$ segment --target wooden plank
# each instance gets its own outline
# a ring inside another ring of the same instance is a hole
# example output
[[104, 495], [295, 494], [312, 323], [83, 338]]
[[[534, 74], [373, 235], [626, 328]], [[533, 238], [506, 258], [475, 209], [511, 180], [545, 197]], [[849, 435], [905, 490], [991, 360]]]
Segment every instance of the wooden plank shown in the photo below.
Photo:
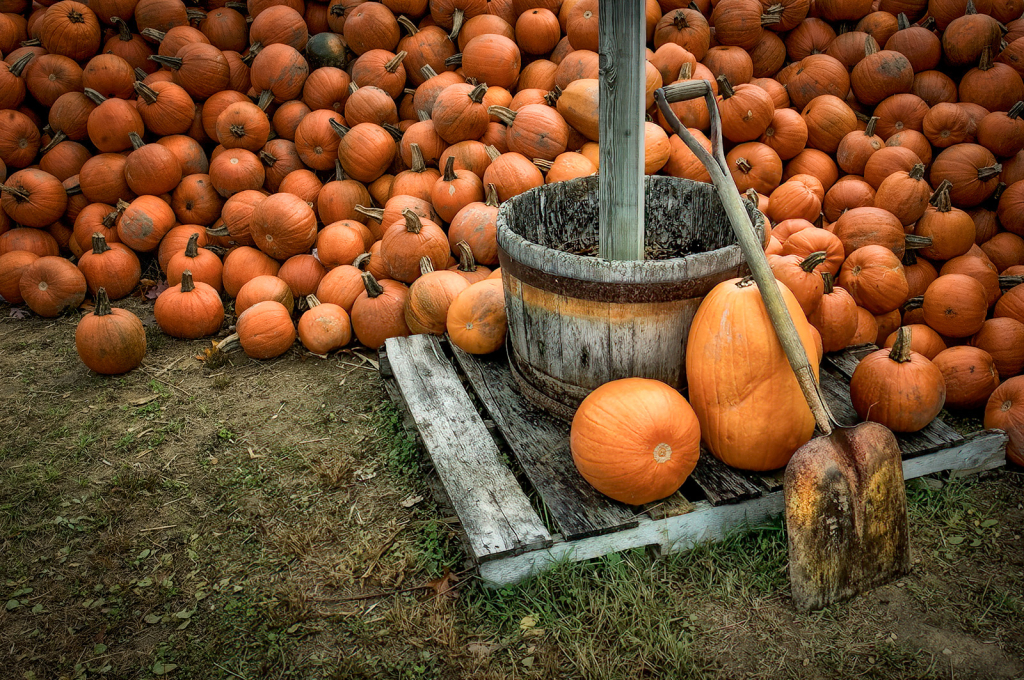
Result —
[[505, 554], [543, 547], [551, 544], [551, 538], [514, 476], [500, 460], [497, 447], [450, 362], [444, 355], [437, 338], [425, 334], [389, 339], [385, 345], [390, 368], [427, 451], [467, 534], [475, 558], [479, 563]]
[[[574, 541], [557, 542], [548, 548], [482, 564], [479, 572], [486, 587], [498, 587], [517, 582], [553, 567], [561, 561], [581, 561], [636, 547], [658, 546], [663, 553], [686, 550], [701, 542], [721, 540], [728, 532], [742, 525], [757, 525], [770, 517], [782, 514], [784, 506], [783, 492], [779, 491], [737, 504], [714, 506], [704, 500], [694, 504], [694, 510], [687, 514], [654, 520], [642, 517], [637, 528]], [[1001, 431], [990, 430], [977, 433], [963, 443], [951, 448], [903, 461], [904, 480], [947, 470], [966, 470], [977, 471], [1005, 465], [1006, 434]]]
[[[822, 389], [827, 395], [826, 400], [841, 424], [848, 425], [856, 424], [859, 420], [849, 396], [849, 382], [860, 359], [876, 349], [873, 345], [864, 345], [827, 355], [821, 378]], [[927, 426], [917, 433], [896, 433], [904, 458], [912, 457], [944, 449], [963, 441], [964, 437], [937, 417]]]
[[709, 503], [714, 506], [736, 503], [763, 495], [763, 490], [740, 473], [717, 459], [706, 447], [702, 446], [699, 461], [689, 479], [696, 483], [704, 493]]
[[607, 260], [642, 260], [644, 256], [644, 145], [646, 20], [644, 3], [618, 0], [599, 0], [600, 78], [599, 91], [600, 137], [608, 141], [600, 147], [600, 255]]
[[472, 356], [452, 345], [451, 349], [459, 366], [488, 414], [495, 424], [566, 539], [571, 540], [637, 526], [637, 519], [633, 510], [600, 494], [583, 479], [573, 463], [569, 447], [569, 424], [550, 416], [523, 397], [516, 388], [504, 355]]

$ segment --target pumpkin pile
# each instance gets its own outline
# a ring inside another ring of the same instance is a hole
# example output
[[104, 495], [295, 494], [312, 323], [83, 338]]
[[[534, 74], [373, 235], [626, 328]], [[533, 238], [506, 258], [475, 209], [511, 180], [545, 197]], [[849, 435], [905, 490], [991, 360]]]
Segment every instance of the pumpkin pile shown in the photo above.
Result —
[[[129, 295], [153, 261], [172, 285], [156, 302], [157, 323], [170, 336], [197, 339], [217, 332], [235, 316], [241, 346], [254, 357], [278, 357], [298, 338], [309, 350], [323, 354], [355, 340], [369, 347], [409, 333], [446, 333], [466, 351], [487, 353], [501, 346], [505, 325], [494, 230], [499, 203], [538, 185], [594, 174], [598, 169], [598, 0], [211, 0], [188, 7], [180, 0], [0, 0], [0, 296], [48, 317], [73, 309], [102, 288], [111, 301]], [[645, 170], [705, 182], [709, 176], [657, 111], [652, 92], [677, 80], [706, 79], [718, 94], [732, 176], [774, 225], [765, 245], [778, 278], [790, 291], [824, 352], [863, 342], [893, 346], [900, 326], [910, 327], [910, 351], [934, 363], [944, 378], [947, 405], [974, 408], [1024, 367], [1024, 285], [1014, 278], [1024, 271], [1024, 0], [647, 0]], [[672, 105], [689, 130], [708, 147], [709, 114], [702, 100]]]

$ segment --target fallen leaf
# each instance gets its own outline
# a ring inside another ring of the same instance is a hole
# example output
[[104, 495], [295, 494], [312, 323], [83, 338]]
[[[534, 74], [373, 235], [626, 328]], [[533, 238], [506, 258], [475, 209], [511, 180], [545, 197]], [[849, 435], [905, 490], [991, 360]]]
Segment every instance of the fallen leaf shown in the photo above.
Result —
[[169, 287], [166, 281], [155, 282], [147, 279], [139, 282], [144, 292], [144, 297], [149, 300], [154, 300], [164, 291]]
[[401, 502], [401, 506], [405, 508], [410, 508], [417, 504], [423, 500], [423, 496], [417, 495], [412, 495]]
[[501, 649], [502, 645], [494, 644], [472, 643], [467, 645], [466, 650], [471, 655], [481, 658], [486, 658], [496, 651]]
[[148, 614], [144, 619], [146, 623], [153, 624], [159, 623], [161, 620], [161, 616], [156, 614]]
[[454, 599], [458, 597], [458, 592], [453, 585], [458, 581], [458, 576], [446, 567], [444, 573], [441, 577], [427, 582], [423, 587], [433, 589], [436, 595], [443, 595]]
[[154, 665], [152, 670], [154, 674], [159, 676], [164, 675], [172, 671], [177, 668], [177, 664], [169, 664], [158, 662], [154, 664]]
[[521, 662], [524, 666], [528, 667], [532, 667], [535, 659], [534, 656], [529, 656], [522, 659]]
[[31, 317], [31, 312], [25, 308], [15, 307], [10, 310], [9, 317], [21, 320], [26, 319]]
[[521, 620], [520, 627], [524, 631], [531, 628], [535, 627], [537, 622], [534, 616], [528, 615]]

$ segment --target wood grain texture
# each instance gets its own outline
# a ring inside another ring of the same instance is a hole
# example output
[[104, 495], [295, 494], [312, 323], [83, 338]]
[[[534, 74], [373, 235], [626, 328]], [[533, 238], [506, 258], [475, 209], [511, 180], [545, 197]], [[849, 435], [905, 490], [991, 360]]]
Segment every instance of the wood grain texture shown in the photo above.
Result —
[[504, 355], [474, 356], [452, 346], [452, 351], [470, 386], [491, 418], [565, 538], [571, 540], [637, 526], [638, 521], [634, 510], [599, 493], [583, 479], [575, 467], [569, 448], [570, 424], [554, 418], [525, 399], [517, 390]]
[[646, 20], [644, 3], [618, 0], [599, 0], [600, 70], [599, 87], [600, 138], [607, 141], [600, 147], [600, 255], [607, 260], [644, 260], [644, 145]]
[[763, 495], [763, 489], [754, 483], [742, 473], [726, 465], [716, 458], [707, 448], [702, 445], [698, 464], [690, 476], [690, 480], [697, 484], [704, 493], [709, 503], [714, 506], [735, 503]]
[[499, 450], [435, 336], [416, 335], [389, 339], [385, 345], [390, 368], [418, 432], [466, 532], [475, 558], [479, 563], [504, 554], [543, 547], [551, 544], [551, 538], [516, 479], [499, 458]]

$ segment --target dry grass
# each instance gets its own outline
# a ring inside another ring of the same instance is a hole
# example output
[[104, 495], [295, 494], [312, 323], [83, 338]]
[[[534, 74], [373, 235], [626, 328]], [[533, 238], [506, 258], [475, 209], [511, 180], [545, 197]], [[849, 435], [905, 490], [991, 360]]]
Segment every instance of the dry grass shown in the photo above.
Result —
[[[518, 587], [485, 591], [467, 569], [455, 522], [432, 502], [421, 452], [402, 430], [369, 363], [349, 352], [324, 361], [299, 352], [263, 364], [233, 353], [209, 365], [193, 359], [209, 342], [173, 342], [154, 331], [145, 365], [127, 376], [101, 379], [79, 364], [72, 345], [75, 319], [0, 319], [0, 572], [4, 579], [0, 626], [5, 678], [469, 678], [854, 677], [1011, 677], [1024, 675], [1024, 573], [1022, 476], [1005, 470], [976, 480], [910, 493], [916, 568], [902, 581], [816, 615], [796, 614], [788, 602], [784, 534], [779, 524], [736, 535], [723, 544], [657, 560], [635, 551], [586, 564], [568, 564]], [[150, 308], [135, 298], [127, 304], [145, 319]], [[460, 580], [440, 581], [447, 568]]]

